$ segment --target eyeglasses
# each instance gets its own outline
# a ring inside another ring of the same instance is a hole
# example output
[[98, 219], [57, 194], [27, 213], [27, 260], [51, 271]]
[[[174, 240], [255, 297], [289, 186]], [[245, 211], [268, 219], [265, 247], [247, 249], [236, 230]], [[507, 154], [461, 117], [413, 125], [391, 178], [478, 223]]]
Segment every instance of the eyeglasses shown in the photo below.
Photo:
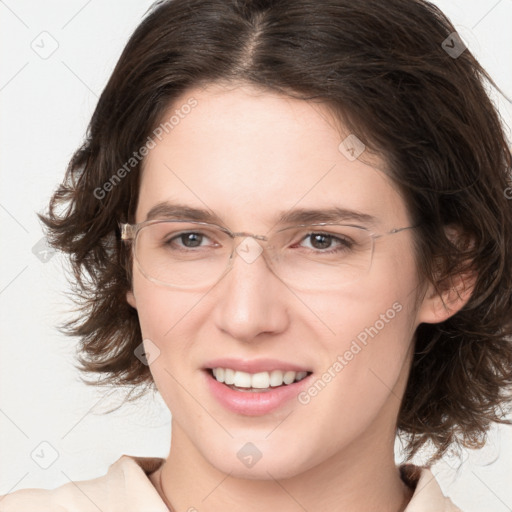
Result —
[[[134, 259], [141, 273], [152, 282], [173, 288], [194, 290], [214, 285], [232, 268], [236, 253], [246, 264], [251, 264], [262, 255], [268, 266], [275, 275], [292, 288], [309, 291], [335, 289], [342, 285], [356, 281], [368, 273], [371, 266], [376, 239], [416, 227], [412, 226], [395, 229], [382, 234], [371, 233], [367, 228], [355, 225], [323, 223], [291, 226], [272, 231], [266, 236], [240, 232], [234, 233], [226, 228], [214, 224], [185, 220], [151, 220], [136, 224], [120, 224], [122, 241], [131, 242]], [[236, 239], [242, 237], [242, 241], [238, 243]]]

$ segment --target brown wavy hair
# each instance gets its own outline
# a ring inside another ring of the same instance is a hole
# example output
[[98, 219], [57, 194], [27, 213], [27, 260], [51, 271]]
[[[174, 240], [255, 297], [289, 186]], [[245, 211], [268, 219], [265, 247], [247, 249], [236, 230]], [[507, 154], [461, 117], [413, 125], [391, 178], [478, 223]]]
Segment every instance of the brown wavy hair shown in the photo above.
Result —
[[[421, 324], [416, 331], [414, 357], [396, 428], [406, 439], [409, 457], [430, 440], [439, 458], [453, 443], [470, 447], [482, 446], [491, 422], [505, 423], [511, 402], [512, 374], [512, 211], [511, 154], [498, 113], [485, 90], [496, 85], [467, 48], [457, 57], [446, 52], [446, 40], [452, 48], [455, 29], [442, 12], [429, 2], [416, 0], [173, 0], [156, 3], [130, 38], [100, 98], [89, 125], [85, 142], [73, 155], [64, 180], [51, 199], [47, 213], [39, 216], [46, 226], [49, 243], [69, 255], [77, 316], [60, 327], [62, 331], [79, 339], [78, 367], [98, 385], [127, 386], [134, 391], [154, 387], [149, 369], [133, 353], [142, 340], [137, 313], [125, 300], [131, 285], [131, 249], [121, 242], [118, 222], [134, 222], [142, 160], [110, 187], [104, 185], [146, 142], [178, 96], [193, 87], [211, 83], [246, 83], [300, 99], [324, 102], [344, 125], [387, 163], [390, 175], [403, 195], [414, 224], [420, 224], [415, 236], [418, 270], [423, 280], [433, 282], [442, 292], [455, 274], [469, 268], [478, 274], [471, 298], [462, 310], [440, 324]], [[446, 225], [456, 225], [474, 241], [470, 247], [452, 244], [445, 234]]]

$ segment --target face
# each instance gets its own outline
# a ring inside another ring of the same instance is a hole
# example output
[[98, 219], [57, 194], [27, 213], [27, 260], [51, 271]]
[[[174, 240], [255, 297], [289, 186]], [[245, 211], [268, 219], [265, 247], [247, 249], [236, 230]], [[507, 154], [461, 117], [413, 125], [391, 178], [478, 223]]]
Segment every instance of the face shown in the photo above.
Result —
[[[322, 289], [293, 289], [293, 283], [284, 283], [270, 269], [262, 254], [249, 264], [236, 253], [231, 270], [213, 286], [203, 289], [174, 289], [149, 281], [134, 264], [133, 289], [126, 298], [138, 312], [142, 334], [149, 351], [159, 354], [149, 366], [156, 384], [172, 414], [173, 442], [188, 446], [198, 457], [222, 471], [251, 478], [290, 477], [326, 462], [377, 449], [394, 437], [396, 419], [409, 368], [414, 330], [421, 321], [428, 321], [428, 310], [424, 303], [417, 305], [418, 281], [413, 251], [412, 229], [375, 239], [372, 268], [353, 284]], [[325, 107], [244, 86], [229, 88], [211, 85], [207, 88], [188, 90], [173, 106], [171, 113], [193, 97], [196, 102], [146, 156], [135, 220], [140, 224], [156, 204], [166, 202], [214, 212], [230, 231], [266, 234], [286, 212], [340, 208], [373, 216], [373, 223], [355, 222], [378, 234], [412, 225], [402, 198], [382, 169], [384, 163], [366, 152], [352, 160], [338, 146], [349, 133], [340, 133]], [[299, 382], [259, 392], [237, 391], [215, 381], [208, 368], [218, 366], [255, 373], [279, 369], [308, 371], [308, 376]], [[260, 459], [251, 467], [250, 456]]]

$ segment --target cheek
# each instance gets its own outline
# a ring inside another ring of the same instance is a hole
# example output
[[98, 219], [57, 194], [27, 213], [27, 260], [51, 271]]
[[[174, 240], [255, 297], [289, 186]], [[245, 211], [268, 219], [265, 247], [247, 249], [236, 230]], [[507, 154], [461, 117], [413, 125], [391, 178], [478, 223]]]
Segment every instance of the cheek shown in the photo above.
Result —
[[[165, 390], [177, 386], [176, 382], [172, 377], [179, 379], [183, 368], [190, 367], [191, 347], [194, 342], [194, 333], [197, 333], [197, 329], [186, 329], [188, 319], [192, 317], [200, 302], [202, 296], [196, 292], [192, 293], [177, 291], [156, 285], [139, 275], [134, 278], [134, 293], [136, 300], [138, 317], [143, 341], [159, 356], [150, 362], [150, 371], [158, 389], [165, 395]], [[164, 396], [169, 405], [168, 398]]]
[[367, 406], [383, 399], [397, 382], [406, 363], [417, 323], [416, 317], [417, 273], [411, 252], [405, 252], [402, 258], [383, 257], [375, 261], [368, 279], [347, 286], [339, 292], [317, 296], [313, 294], [300, 298], [322, 320], [321, 331], [322, 349], [324, 353], [325, 370], [336, 376], [330, 380], [337, 382], [332, 388], [339, 398], [341, 394], [353, 406], [363, 397]]
[[336, 379], [341, 388], [348, 390], [354, 395], [366, 389], [366, 393], [370, 392], [371, 385], [381, 379], [392, 387], [401, 371], [413, 338], [415, 326], [415, 313], [414, 304], [408, 291], [401, 288], [388, 286], [384, 289], [359, 288], [338, 297], [323, 296], [323, 301], [303, 300], [322, 320], [322, 335], [317, 338], [321, 342], [326, 370], [336, 374]]
[[191, 347], [194, 342], [193, 336], [195, 331], [186, 329], [187, 319], [193, 315], [195, 306], [200, 302], [201, 295], [168, 289], [155, 285], [139, 275], [134, 278], [134, 290], [140, 327], [146, 350], [146, 346], [159, 355], [151, 361], [149, 368], [156, 386], [170, 410], [179, 411], [182, 407], [179, 382], [184, 382], [184, 369], [191, 367]]
[[[357, 437], [380, 418], [388, 418], [380, 425], [391, 425], [395, 423], [408, 371], [413, 325], [414, 309], [406, 302], [407, 294], [395, 288], [389, 288], [387, 293], [370, 293], [361, 289], [339, 300], [336, 308], [323, 309], [323, 313], [335, 334], [324, 335], [322, 345], [317, 348], [323, 351], [323, 370], [299, 399], [300, 403], [305, 405], [304, 412], [322, 426], [320, 435], [328, 439], [327, 448], [335, 451]], [[332, 301], [325, 300], [326, 305]]]
[[[312, 322], [316, 320], [312, 312], [321, 323], [319, 328], [322, 332], [321, 338], [326, 346], [339, 350], [349, 350], [352, 341], [357, 340], [363, 346], [370, 345], [369, 340], [387, 338], [389, 343], [399, 345], [408, 345], [415, 327], [415, 303], [417, 292], [417, 277], [412, 256], [408, 256], [407, 260], [388, 257], [386, 261], [382, 258], [373, 265], [371, 274], [355, 283], [349, 283], [341, 289], [331, 292], [300, 294], [301, 301], [310, 312], [308, 316]], [[305, 308], [302, 314], [308, 314]]]
[[162, 345], [161, 349], [165, 351], [167, 339], [171, 339], [173, 334], [177, 327], [194, 308], [201, 298], [202, 294], [175, 290], [157, 285], [148, 280], [137, 271], [133, 279], [133, 288], [142, 336]]

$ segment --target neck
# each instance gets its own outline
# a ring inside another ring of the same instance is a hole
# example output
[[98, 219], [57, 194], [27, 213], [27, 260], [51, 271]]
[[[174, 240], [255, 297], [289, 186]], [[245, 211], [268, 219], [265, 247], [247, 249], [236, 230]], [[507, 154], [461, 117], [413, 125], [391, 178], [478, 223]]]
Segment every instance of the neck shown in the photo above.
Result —
[[[199, 510], [203, 512], [234, 512], [242, 509], [248, 512], [259, 512], [269, 510], [279, 510], [283, 512], [297, 512], [305, 510], [312, 512], [327, 510], [350, 512], [365, 510], [378, 510], [382, 512], [403, 512], [413, 493], [403, 482], [394, 462], [394, 430], [387, 443], [382, 443], [382, 431], [377, 437], [368, 432], [357, 442], [318, 465], [290, 478], [246, 479], [221, 472], [204, 459], [191, 443], [185, 432], [173, 421], [170, 455], [159, 470], [151, 475], [151, 480], [171, 511], [186, 510]], [[379, 445], [372, 441], [372, 437], [379, 440]]]

